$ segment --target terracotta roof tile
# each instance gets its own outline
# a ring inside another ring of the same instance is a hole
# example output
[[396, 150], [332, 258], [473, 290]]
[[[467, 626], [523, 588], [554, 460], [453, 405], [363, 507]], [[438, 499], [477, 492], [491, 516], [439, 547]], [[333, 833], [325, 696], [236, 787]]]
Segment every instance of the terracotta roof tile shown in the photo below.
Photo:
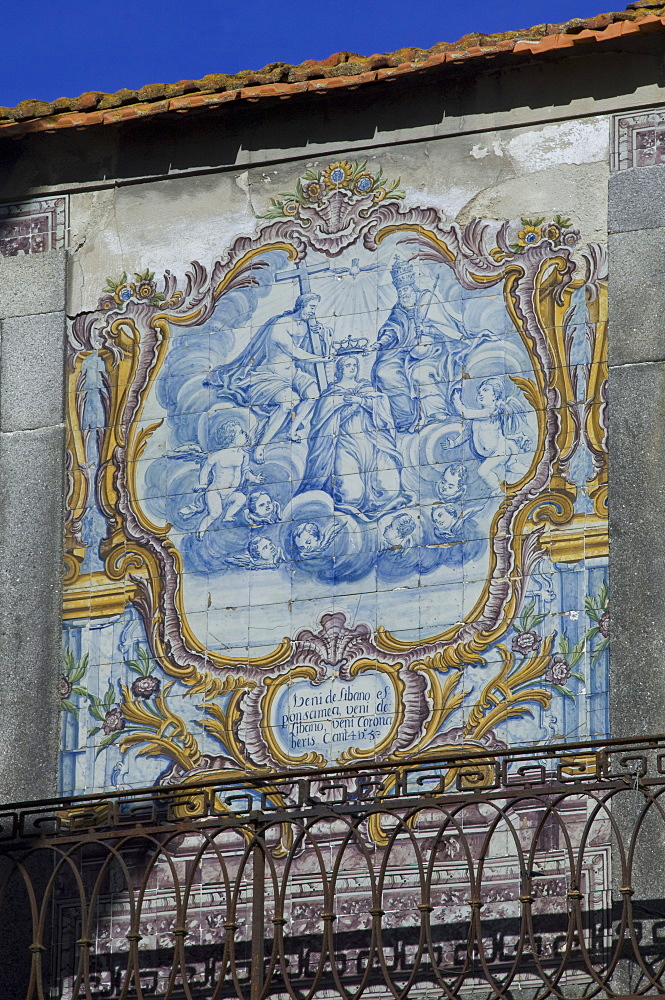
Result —
[[366, 57], [350, 52], [335, 53], [323, 60], [307, 60], [297, 66], [281, 63], [271, 63], [259, 71], [243, 71], [233, 75], [209, 74], [198, 80], [185, 80], [170, 84], [151, 84], [137, 90], [123, 89], [113, 94], [91, 91], [73, 99], [63, 98], [50, 102], [27, 100], [12, 108], [0, 108], [0, 136], [14, 137], [42, 131], [116, 123], [171, 112], [183, 113], [199, 108], [216, 106], [235, 100], [258, 101], [269, 98], [284, 99], [300, 93], [355, 88], [377, 81], [385, 81], [416, 73], [425, 73], [445, 64], [486, 58], [508, 53], [542, 55], [557, 50], [604, 42], [640, 32], [662, 31], [665, 27], [665, 0], [635, 0], [624, 12], [602, 13], [588, 19], [574, 19], [561, 24], [542, 24], [526, 29], [491, 35], [472, 33], [453, 43], [440, 43], [429, 49], [405, 48], [392, 53], [376, 54]]

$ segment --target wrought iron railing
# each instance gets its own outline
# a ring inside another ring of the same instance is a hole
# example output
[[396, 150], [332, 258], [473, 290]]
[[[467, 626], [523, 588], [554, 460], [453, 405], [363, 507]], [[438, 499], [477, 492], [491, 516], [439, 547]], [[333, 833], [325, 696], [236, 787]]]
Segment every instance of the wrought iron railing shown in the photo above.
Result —
[[0, 809], [0, 997], [57, 998], [183, 997], [193, 998], [338, 997], [452, 998], [465, 995], [510, 998], [665, 995], [665, 735], [647, 739], [519, 750], [504, 754], [468, 754], [318, 772], [302, 771], [10, 806]]

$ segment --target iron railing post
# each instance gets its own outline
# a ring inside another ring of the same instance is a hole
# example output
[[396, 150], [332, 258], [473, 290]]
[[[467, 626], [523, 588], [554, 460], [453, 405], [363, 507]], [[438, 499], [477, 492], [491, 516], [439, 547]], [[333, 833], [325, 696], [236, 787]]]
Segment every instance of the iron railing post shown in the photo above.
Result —
[[250, 980], [250, 1000], [260, 1000], [263, 992], [265, 933], [265, 842], [260, 829], [260, 825], [257, 821], [254, 832], [254, 845], [252, 849], [252, 928], [251, 951]]

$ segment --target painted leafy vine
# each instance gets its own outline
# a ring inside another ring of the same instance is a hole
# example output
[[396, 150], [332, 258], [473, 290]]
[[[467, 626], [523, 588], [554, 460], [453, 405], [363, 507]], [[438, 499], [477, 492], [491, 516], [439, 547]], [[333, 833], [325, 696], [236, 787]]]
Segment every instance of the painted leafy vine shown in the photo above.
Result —
[[87, 671], [89, 663], [89, 654], [85, 653], [82, 657], [76, 659], [71, 649], [65, 649], [63, 663], [63, 670], [60, 677], [60, 685], [59, 689], [61, 710], [79, 718], [79, 708], [72, 700], [71, 695], [77, 695], [83, 698], [88, 697], [87, 691], [80, 683]]

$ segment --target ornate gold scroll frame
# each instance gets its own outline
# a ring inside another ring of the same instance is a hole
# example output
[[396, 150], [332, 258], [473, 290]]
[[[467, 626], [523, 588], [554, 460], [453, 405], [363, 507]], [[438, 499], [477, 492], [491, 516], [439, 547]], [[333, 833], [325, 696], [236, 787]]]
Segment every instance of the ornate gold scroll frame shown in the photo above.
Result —
[[[547, 350], [547, 366], [535, 343], [516, 290], [526, 274], [522, 261], [515, 255], [490, 276], [480, 271], [470, 273], [477, 286], [502, 283], [506, 308], [529, 354], [535, 378], [511, 377], [538, 414], [538, 439], [530, 470], [518, 482], [505, 485], [505, 496], [492, 522], [489, 571], [482, 594], [465, 621], [417, 643], [403, 642], [380, 626], [374, 640], [383, 662], [372, 661], [372, 669], [384, 669], [393, 680], [406, 663], [426, 678], [431, 712], [418, 745], [426, 743], [459, 700], [454, 672], [443, 682], [443, 674], [481, 660], [481, 654], [503, 636], [517, 613], [523, 595], [525, 559], [542, 550], [557, 561], [576, 562], [586, 555], [606, 555], [607, 456], [606, 451], [606, 282], [571, 281], [571, 257], [552, 253], [539, 262], [529, 299]], [[90, 350], [74, 351], [68, 385], [69, 507], [64, 616], [71, 619], [96, 618], [119, 613], [131, 602], [139, 606], [146, 625], [152, 654], [166, 673], [187, 685], [193, 693], [206, 691], [209, 697], [228, 692], [231, 671], [234, 691], [223, 717], [232, 750], [240, 761], [244, 756], [235, 736], [242, 697], [265, 676], [269, 700], [289, 668], [292, 640], [287, 636], [266, 656], [250, 658], [244, 663], [202, 646], [187, 622], [180, 585], [173, 596], [183, 645], [192, 655], [192, 663], [176, 664], [164, 636], [163, 559], [169, 562], [179, 582], [183, 569], [180, 553], [169, 538], [170, 525], [154, 525], [136, 500], [136, 464], [159, 423], [140, 428], [141, 415], [166, 357], [171, 326], [197, 326], [203, 319], [202, 304], [183, 312], [175, 308], [154, 309], [144, 320], [154, 340], [149, 359], [143, 355], [141, 331], [134, 315], [120, 315], [110, 321], [106, 342], [99, 350], [105, 366], [108, 391], [108, 418], [102, 440], [95, 494], [110, 529], [99, 550], [104, 562], [104, 573], [80, 574], [84, 550], [78, 528], [90, 486], [85, 460], [80, 401], [83, 362]], [[584, 286], [592, 328], [592, 362], [585, 374], [583, 428], [577, 416], [579, 388], [574, 392], [566, 320], [574, 292]], [[586, 486], [594, 505], [594, 516], [574, 514], [577, 487], [568, 479], [568, 464], [583, 435], [595, 463], [594, 476]], [[213, 305], [260, 254], [281, 249], [294, 261], [303, 258], [303, 247], [282, 239], [253, 246], [238, 258], [211, 291]], [[499, 538], [512, 503], [530, 485], [535, 470], [550, 461], [547, 483], [512, 516], [506, 573], [497, 578]], [[397, 233], [412, 234], [451, 264], [460, 259], [444, 239], [423, 225], [403, 221], [377, 230], [374, 245]], [[503, 587], [502, 613], [493, 627], [482, 628], [484, 610], [497, 583]], [[125, 528], [128, 516], [155, 541], [152, 548], [136, 543]], [[148, 373], [135, 400], [138, 367], [148, 364]], [[294, 764], [274, 745], [271, 750], [280, 764]], [[166, 305], [176, 307], [180, 300], [177, 292]], [[265, 672], [278, 670], [282, 677], [269, 679]], [[349, 757], [365, 756], [354, 748]]]

